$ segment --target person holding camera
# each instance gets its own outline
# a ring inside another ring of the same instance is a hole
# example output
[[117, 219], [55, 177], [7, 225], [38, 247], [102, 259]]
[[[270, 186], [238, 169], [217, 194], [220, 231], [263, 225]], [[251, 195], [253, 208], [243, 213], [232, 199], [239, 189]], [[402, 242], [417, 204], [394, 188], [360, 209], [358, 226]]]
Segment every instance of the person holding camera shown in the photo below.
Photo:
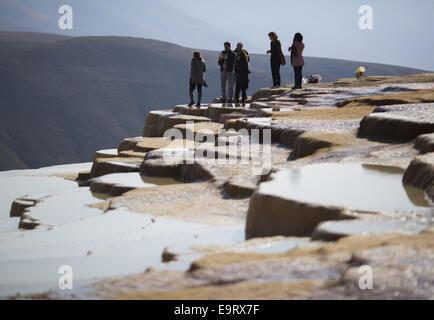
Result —
[[234, 74], [235, 54], [231, 50], [231, 45], [229, 42], [225, 42], [224, 45], [225, 50], [220, 53], [218, 61], [218, 65], [220, 66], [221, 76], [222, 104], [227, 102], [232, 103], [233, 92], [234, 78]]

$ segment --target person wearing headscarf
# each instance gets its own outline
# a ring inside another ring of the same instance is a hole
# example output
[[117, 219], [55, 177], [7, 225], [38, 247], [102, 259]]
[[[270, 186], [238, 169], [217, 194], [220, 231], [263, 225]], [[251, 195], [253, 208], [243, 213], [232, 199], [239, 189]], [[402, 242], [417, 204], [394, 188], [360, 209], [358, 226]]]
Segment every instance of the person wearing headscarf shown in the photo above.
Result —
[[197, 86], [198, 96], [198, 101], [196, 105], [199, 108], [201, 104], [202, 92], [202, 87], [205, 83], [204, 76], [205, 71], [206, 73], [206, 65], [204, 60], [201, 56], [200, 52], [197, 51], [193, 53], [193, 58], [191, 62], [190, 81], [189, 96], [190, 94], [190, 102], [189, 106], [194, 106], [194, 91]]
[[235, 102], [238, 103], [240, 102], [240, 91], [242, 94], [242, 98], [241, 102], [244, 104], [247, 98], [246, 90], [248, 89], [249, 81], [249, 65], [250, 59], [249, 55], [247, 51], [243, 49], [243, 44], [238, 42], [237, 47], [238, 48], [234, 51], [235, 55], [235, 81], [236, 85], [235, 94]]
[[294, 37], [292, 46], [287, 50], [291, 52], [291, 63], [293, 67], [294, 71], [295, 79], [295, 85], [292, 89], [302, 89], [302, 70], [305, 64], [303, 53], [305, 46], [303, 42], [303, 37], [301, 33], [296, 33]]

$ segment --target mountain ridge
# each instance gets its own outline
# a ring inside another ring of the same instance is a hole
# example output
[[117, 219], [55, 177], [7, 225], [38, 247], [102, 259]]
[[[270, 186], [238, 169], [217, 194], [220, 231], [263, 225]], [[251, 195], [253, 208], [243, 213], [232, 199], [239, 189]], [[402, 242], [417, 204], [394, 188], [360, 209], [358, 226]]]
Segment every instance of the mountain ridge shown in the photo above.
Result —
[[[136, 135], [140, 130], [148, 112], [159, 107], [170, 108], [188, 99], [188, 87], [189, 65], [193, 49], [187, 48], [164, 41], [131, 37], [105, 36], [68, 37], [52, 34], [17, 32], [0, 32], [0, 84], [3, 89], [0, 94], [0, 127], [0, 150], [10, 156], [2, 158], [0, 170], [43, 167], [49, 165], [90, 161], [94, 150], [114, 147], [121, 137]], [[320, 73], [324, 81], [353, 76], [353, 72], [360, 62], [306, 57], [305, 74]], [[218, 51], [202, 50], [208, 69], [206, 79], [210, 87], [204, 91], [204, 101], [210, 101], [220, 94], [219, 73], [217, 62]], [[249, 93], [270, 85], [269, 56], [252, 54], [252, 71]], [[367, 63], [369, 75], [400, 75], [425, 72], [417, 69]], [[282, 71], [283, 83], [292, 82], [292, 71], [286, 66]]]

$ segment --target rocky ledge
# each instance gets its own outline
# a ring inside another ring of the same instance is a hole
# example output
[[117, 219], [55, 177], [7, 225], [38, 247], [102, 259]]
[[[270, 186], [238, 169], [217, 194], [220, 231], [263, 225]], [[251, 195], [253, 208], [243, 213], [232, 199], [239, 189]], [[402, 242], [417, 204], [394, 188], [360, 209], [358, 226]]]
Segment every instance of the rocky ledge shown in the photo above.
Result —
[[[82, 244], [86, 250], [74, 253], [94, 263], [119, 259], [146, 272], [120, 271], [115, 279], [105, 277], [70, 294], [55, 290], [25, 296], [31, 298], [199, 299], [404, 299], [408, 298], [427, 299], [434, 297], [434, 257], [432, 219], [434, 195], [434, 160], [433, 155], [434, 113], [434, 73], [401, 77], [370, 77], [360, 80], [340, 79], [332, 83], [306, 85], [303, 89], [294, 91], [287, 87], [259, 90], [246, 105], [210, 103], [194, 109], [181, 104], [169, 110], [154, 111], [149, 114], [140, 137], [126, 138], [116, 149], [96, 151], [91, 168], [72, 174], [57, 172], [56, 176], [79, 182], [82, 192], [93, 193], [92, 200], [80, 198], [87, 207], [83, 225], [91, 218], [107, 226], [105, 231], [115, 243], [129, 234], [130, 223], [140, 227], [140, 240], [131, 238], [119, 253], [101, 257], [98, 250], [105, 245]], [[19, 227], [43, 233], [66, 230], [72, 216], [60, 219], [37, 209], [49, 206], [51, 197], [62, 197], [49, 192], [39, 196], [20, 194], [11, 206], [10, 219], [19, 219]], [[373, 287], [368, 290], [360, 284], [360, 270], [372, 270]], [[19, 248], [19, 236], [5, 239]], [[143, 261], [135, 258], [138, 249], [141, 257], [154, 257]], [[111, 265], [103, 275], [114, 274]], [[114, 224], [104, 224], [105, 218]]]

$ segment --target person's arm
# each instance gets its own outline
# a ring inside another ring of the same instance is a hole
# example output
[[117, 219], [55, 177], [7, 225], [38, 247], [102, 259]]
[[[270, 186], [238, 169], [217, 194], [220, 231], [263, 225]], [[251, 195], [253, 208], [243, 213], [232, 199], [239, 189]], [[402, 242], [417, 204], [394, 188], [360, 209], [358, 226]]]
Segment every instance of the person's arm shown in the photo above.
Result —
[[280, 52], [281, 50], [281, 45], [280, 41], [276, 41], [276, 52]]
[[224, 57], [223, 59], [222, 54], [220, 54], [219, 57], [218, 61], [218, 65], [221, 66], [223, 63]]
[[303, 50], [304, 52], [305, 47], [304, 43], [300, 42], [302, 43], [299, 43], [299, 48], [297, 49], [302, 57], [303, 54]]
[[235, 62], [236, 58], [235, 53], [231, 52], [230, 57], [231, 62], [234, 64], [235, 64]]
[[202, 72], [205, 73], [206, 73], [206, 65], [204, 61], [203, 65], [203, 69]]

